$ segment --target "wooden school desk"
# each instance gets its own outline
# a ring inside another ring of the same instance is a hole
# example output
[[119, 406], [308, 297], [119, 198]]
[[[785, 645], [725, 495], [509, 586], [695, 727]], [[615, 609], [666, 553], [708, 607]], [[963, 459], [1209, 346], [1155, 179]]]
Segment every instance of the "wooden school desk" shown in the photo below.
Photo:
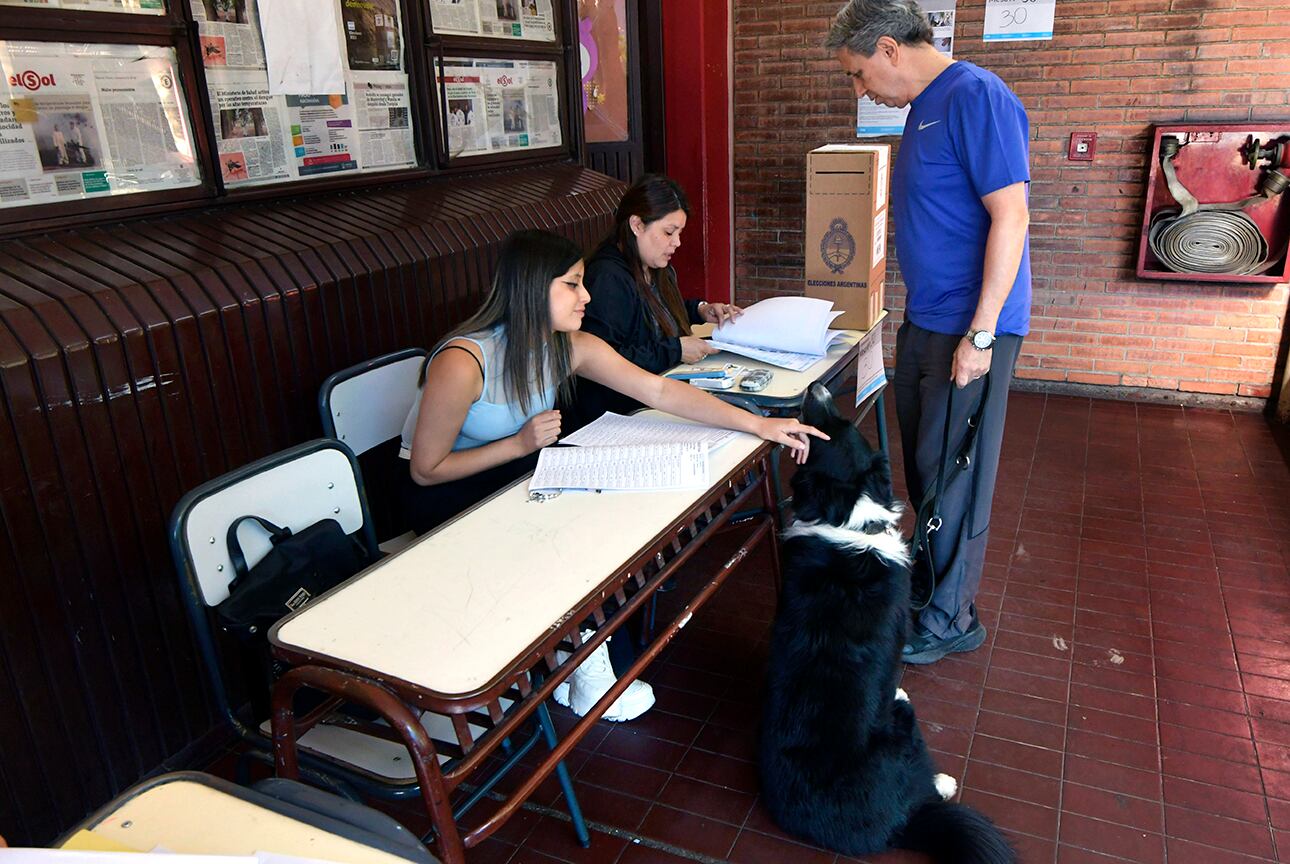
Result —
[[[486, 838], [530, 795], [630, 683], [757, 545], [768, 540], [778, 580], [777, 515], [773, 506], [738, 524], [740, 548], [715, 572], [681, 586], [696, 588], [677, 618], [661, 627], [632, 668], [556, 746], [508, 797], [496, 810], [471, 828], [457, 827], [448, 799], [549, 696], [554, 689], [725, 524], [759, 494], [769, 506], [774, 494], [768, 481], [771, 444], [740, 433], [710, 455], [711, 485], [705, 489], [640, 493], [567, 492], [545, 503], [528, 500], [527, 477], [280, 621], [268, 635], [276, 657], [296, 666], [280, 679], [274, 693], [273, 735], [278, 776], [295, 778], [298, 767], [295, 741], [309, 722], [293, 716], [291, 698], [298, 687], [307, 686], [362, 703], [379, 712], [412, 754], [424, 803], [437, 832], [437, 854], [448, 864], [462, 863], [465, 850]], [[456, 739], [446, 753], [432, 742], [416, 718], [422, 709], [451, 717]], [[579, 634], [586, 618], [597, 621], [596, 635], [583, 644]], [[562, 644], [573, 655], [559, 664], [554, 651]], [[452, 755], [456, 761], [441, 767], [438, 755]], [[490, 727], [477, 741], [471, 728]], [[502, 697], [516, 702], [503, 710]]]
[[[208, 774], [182, 772], [159, 776], [132, 787], [92, 815], [54, 845], [59, 848], [87, 848], [150, 851], [158, 847], [174, 853], [248, 856], [264, 852], [352, 864], [407, 864], [411, 861], [435, 862], [425, 850], [412, 845], [416, 839], [409, 834], [401, 845], [374, 836], [363, 828], [224, 781]], [[351, 817], [354, 810], [366, 810], [358, 805], [336, 799]]]

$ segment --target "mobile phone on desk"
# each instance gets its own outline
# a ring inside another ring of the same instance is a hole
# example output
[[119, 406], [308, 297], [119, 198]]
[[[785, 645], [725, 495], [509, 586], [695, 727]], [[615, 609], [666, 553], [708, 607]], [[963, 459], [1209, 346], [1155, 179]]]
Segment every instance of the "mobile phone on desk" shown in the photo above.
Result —
[[740, 389], [747, 392], [758, 392], [766, 388], [773, 376], [773, 371], [765, 369], [755, 369], [745, 373], [740, 381]]
[[708, 390], [729, 390], [733, 388], [735, 383], [735, 376], [724, 376], [718, 377], [710, 377], [690, 379], [689, 383], [698, 388]]
[[721, 367], [684, 366], [678, 367], [666, 373], [664, 377], [685, 381], [693, 381], [699, 379], [716, 379], [726, 377], [732, 377], [740, 368], [734, 364], [727, 364]]

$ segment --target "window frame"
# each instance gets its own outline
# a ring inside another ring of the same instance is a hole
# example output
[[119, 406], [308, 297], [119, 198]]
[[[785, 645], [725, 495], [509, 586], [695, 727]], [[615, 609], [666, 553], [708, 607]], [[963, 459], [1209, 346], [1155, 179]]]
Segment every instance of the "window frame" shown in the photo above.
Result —
[[[425, 22], [423, 54], [427, 57], [427, 80], [432, 126], [426, 127], [434, 136], [427, 143], [432, 148], [441, 173], [453, 174], [492, 168], [530, 165], [553, 161], [583, 161], [584, 153], [580, 111], [573, 111], [572, 104], [581, 92], [580, 60], [576, 38], [578, 29], [576, 0], [552, 0], [554, 39], [550, 42], [531, 40], [435, 33], [431, 18], [431, 0], [408, 0], [422, 8]], [[453, 157], [446, 150], [446, 104], [436, 76], [439, 62], [450, 56], [510, 60], [548, 60], [556, 63], [560, 102], [559, 107], [562, 144], [536, 150]]]

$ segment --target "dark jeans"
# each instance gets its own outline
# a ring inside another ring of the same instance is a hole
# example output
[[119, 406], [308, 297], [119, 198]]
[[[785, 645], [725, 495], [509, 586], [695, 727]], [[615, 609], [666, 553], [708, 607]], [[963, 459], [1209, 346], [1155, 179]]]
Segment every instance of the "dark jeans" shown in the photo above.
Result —
[[[958, 473], [943, 491], [939, 509], [944, 524], [932, 537], [931, 546], [936, 566], [935, 588], [929, 605], [919, 613], [918, 622], [935, 636], [945, 638], [962, 634], [972, 625], [971, 607], [980, 584], [988, 537], [989, 521], [1004, 427], [1008, 389], [1023, 337], [1000, 334], [992, 351], [990, 388], [970, 467]], [[948, 402], [952, 358], [963, 336], [936, 333], [907, 322], [898, 329], [894, 388], [909, 499], [915, 511], [935, 488]], [[954, 394], [950, 439], [951, 455], [967, 430], [967, 421], [980, 404], [984, 381], [976, 380]], [[915, 584], [925, 584], [930, 570], [920, 549], [913, 568]]]
[[537, 460], [537, 452], [464, 478], [430, 486], [420, 486], [411, 479], [406, 460], [404, 460], [402, 497], [403, 511], [413, 531], [419, 535], [429, 531], [478, 503], [535, 468]]

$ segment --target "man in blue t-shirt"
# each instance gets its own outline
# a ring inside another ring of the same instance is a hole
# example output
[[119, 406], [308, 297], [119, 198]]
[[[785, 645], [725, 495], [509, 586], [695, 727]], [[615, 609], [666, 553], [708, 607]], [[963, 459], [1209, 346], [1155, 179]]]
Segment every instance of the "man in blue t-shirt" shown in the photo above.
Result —
[[[917, 614], [902, 658], [909, 663], [931, 663], [950, 653], [975, 650], [987, 637], [973, 604], [982, 573], [1010, 379], [1029, 322], [1031, 295], [1028, 234], [1028, 119], [1018, 99], [997, 76], [970, 63], [953, 61], [933, 48], [931, 26], [914, 0], [850, 0], [837, 15], [824, 45], [835, 54], [858, 94], [885, 106], [910, 108], [893, 170], [891, 203], [898, 261], [907, 290], [906, 320], [898, 332], [894, 388], [909, 496], [922, 521], [940, 525], [918, 549], [914, 569]], [[955, 457], [967, 451], [966, 467], [956, 467]]]

